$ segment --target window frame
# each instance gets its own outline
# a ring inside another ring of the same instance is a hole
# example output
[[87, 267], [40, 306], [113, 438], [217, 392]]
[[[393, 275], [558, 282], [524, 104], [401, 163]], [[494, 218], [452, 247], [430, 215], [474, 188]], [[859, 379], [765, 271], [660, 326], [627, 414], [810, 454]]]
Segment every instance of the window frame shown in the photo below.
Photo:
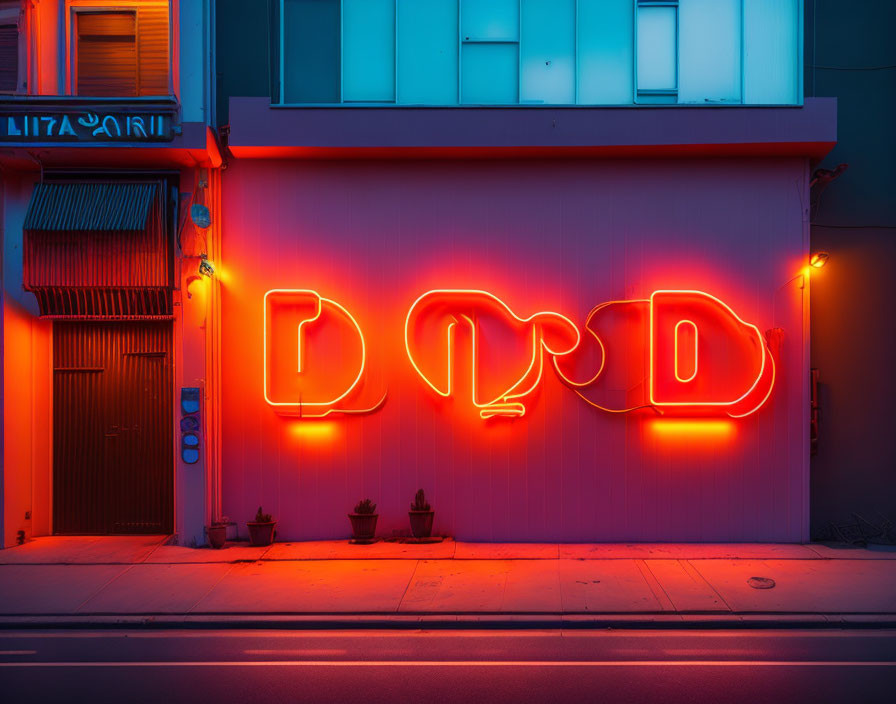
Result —
[[[633, 65], [630, 76], [630, 102], [616, 103], [579, 103], [581, 67], [579, 50], [579, 32], [580, 0], [575, 0], [574, 17], [574, 103], [543, 103], [523, 101], [523, 59], [522, 22], [525, 0], [517, 0], [519, 11], [519, 27], [516, 41], [474, 39], [466, 40], [463, 35], [463, 0], [457, 0], [457, 102], [431, 105], [440, 108], [501, 107], [623, 107], [643, 105], [696, 106], [700, 103], [679, 103], [681, 84], [681, 15], [680, 0], [629, 0], [632, 12], [631, 56]], [[512, 103], [466, 103], [463, 98], [463, 49], [467, 44], [514, 44], [517, 48], [517, 101]], [[670, 7], [675, 9], [674, 50], [674, 88], [662, 89], [638, 89], [638, 15], [640, 8]], [[333, 103], [293, 103], [285, 101], [285, 88], [286, 24], [284, 20], [284, 7], [287, 0], [279, 0], [274, 5], [276, 18], [278, 41], [271, 44], [279, 52], [272, 60], [272, 75], [276, 76], [271, 93], [272, 105], [278, 107], [420, 107], [420, 105], [400, 102], [401, 88], [398, 81], [399, 69], [399, 34], [400, 18], [399, 3], [395, 0], [395, 48], [394, 52], [395, 70], [394, 99], [390, 101], [364, 102], [345, 102], [343, 83], [344, 60], [340, 64], [338, 93], [340, 101]], [[778, 103], [746, 103], [745, 20], [745, 0], [740, 0], [740, 100], [710, 102], [705, 106], [724, 107], [730, 106], [801, 107], [804, 103], [803, 71], [804, 61], [803, 33], [804, 5], [798, 0], [794, 0], [797, 15], [794, 29], [797, 53], [795, 63], [796, 96], [794, 102]], [[332, 0], [339, 3], [340, 23], [340, 58], [344, 55], [343, 17], [344, 13], [343, 0]]]
[[[633, 39], [633, 84], [632, 98], [634, 104], [654, 105], [659, 104], [678, 104], [678, 98], [680, 83], [680, 10], [678, 0], [634, 0]], [[674, 44], [674, 88], [652, 89], [640, 89], [639, 84], [638, 67], [639, 59], [638, 38], [639, 30], [640, 12], [642, 8], [658, 8], [665, 7], [674, 8], [675, 13]]]
[[6, 90], [0, 90], [0, 95], [23, 95], [29, 93], [27, 25], [24, 7], [19, 4], [11, 6], [0, 6], [0, 25], [15, 25], [17, 29], [17, 47], [18, 55], [16, 88], [12, 91]]
[[[339, 16], [339, 61], [340, 59], [338, 86], [339, 101], [335, 103], [285, 103], [285, 96], [285, 35], [286, 31], [285, 12], [285, 6], [286, 0], [278, 0], [277, 4], [278, 10], [278, 26], [279, 41], [278, 46], [279, 52], [278, 59], [279, 73], [278, 77], [279, 83], [279, 100], [278, 105], [300, 106], [304, 107], [315, 106], [343, 106], [347, 104], [344, 100], [343, 86], [344, 77], [343, 35], [344, 31], [343, 23], [344, 15], [343, 0], [338, 0]], [[396, 101], [389, 103], [377, 103], [383, 105], [397, 106], [397, 79], [395, 89]], [[371, 104], [364, 102], [349, 103], [354, 106], [366, 106]], [[396, 68], [398, 62], [396, 45], [395, 54], [395, 60]], [[397, 6], [395, 14], [397, 28]]]
[[168, 16], [168, 41], [167, 80], [168, 92], [164, 95], [132, 96], [120, 96], [132, 100], [156, 99], [175, 96], [174, 63], [176, 33], [174, 31], [174, 4], [169, 0], [147, 0], [130, 2], [94, 0], [61, 0], [60, 12], [66, 12], [65, 33], [59, 40], [65, 44], [61, 47], [60, 58], [65, 57], [65, 70], [60, 72], [64, 80], [63, 95], [74, 97], [92, 97], [79, 95], [77, 91], [76, 71], [77, 51], [77, 14], [95, 12], [135, 12], [135, 37], [137, 54], [137, 68], [139, 72], [139, 8], [149, 6], [166, 7]]

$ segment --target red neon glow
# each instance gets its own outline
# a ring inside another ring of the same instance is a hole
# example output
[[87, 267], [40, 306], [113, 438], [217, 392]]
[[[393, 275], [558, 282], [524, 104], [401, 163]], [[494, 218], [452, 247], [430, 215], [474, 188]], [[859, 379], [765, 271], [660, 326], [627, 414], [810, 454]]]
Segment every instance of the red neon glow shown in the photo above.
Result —
[[[674, 366], [676, 380], [682, 383], [690, 382], [696, 377], [698, 369], [699, 351], [698, 342], [699, 338], [698, 329], [695, 323], [689, 320], [680, 320], [674, 327], [674, 353], [675, 361]], [[682, 373], [682, 366], [687, 370]], [[679, 347], [687, 349], [683, 352]], [[682, 335], [682, 325], [685, 331]], [[680, 341], [683, 336], [686, 341]]]
[[[726, 304], [716, 297], [701, 291], [661, 291], [653, 292], [650, 298], [650, 367], [649, 374], [650, 403], [658, 407], [690, 409], [716, 407], [733, 417], [746, 416], [758, 410], [769, 397], [774, 383], [774, 362], [761, 333], [757, 327], [744, 321]], [[676, 349], [678, 327], [685, 319], [694, 329], [694, 374], [687, 379], [679, 377]], [[697, 370], [698, 355], [702, 362]]]
[[[585, 328], [588, 335], [584, 339], [597, 347], [596, 353], [601, 359], [597, 372], [585, 381], [575, 381], [569, 371], [564, 371], [567, 361], [573, 361], [574, 354], [562, 359], [554, 358], [552, 362], [560, 379], [573, 389], [580, 398], [593, 407], [605, 412], [622, 414], [646, 408], [662, 413], [644, 399], [633, 405], [625, 403], [618, 404], [605, 401], [599, 403], [584, 393], [583, 389], [594, 386], [599, 378], [604, 379], [611, 377], [610, 384], [619, 388], [632, 388], [643, 384], [646, 374], [646, 353], [641, 365], [637, 352], [642, 349], [646, 350], [647, 338], [642, 329], [646, 327], [647, 317], [643, 309], [649, 301], [642, 299], [608, 301], [595, 306], [586, 317]], [[605, 321], [612, 313], [619, 319], [613, 327], [613, 334], [606, 336], [606, 341], [597, 332], [597, 320]], [[583, 352], [585, 345], [581, 345], [577, 352]]]
[[279, 412], [304, 418], [322, 418], [334, 413], [351, 414], [368, 413], [376, 410], [385, 402], [385, 395], [374, 405], [359, 405], [356, 397], [365, 372], [367, 357], [366, 345], [360, 325], [347, 309], [336, 301], [320, 296], [316, 291], [305, 289], [272, 289], [264, 295], [264, 371], [263, 384], [265, 401]]
[[[767, 402], [775, 382], [775, 361], [758, 327], [742, 320], [726, 303], [708, 293], [691, 290], [658, 290], [647, 299], [605, 302], [593, 308], [586, 319], [584, 339], [575, 324], [561, 313], [542, 311], [526, 317], [517, 316], [504, 301], [486, 291], [471, 289], [435, 289], [418, 296], [407, 312], [404, 331], [405, 351], [416, 373], [438, 396], [466, 398], [481, 418], [525, 416], [528, 397], [538, 388], [544, 373], [544, 355], [549, 354], [558, 376], [589, 404], [605, 412], [624, 413], [648, 407], [661, 415], [723, 413], [734, 418], [752, 414]], [[308, 418], [322, 418], [334, 413], [354, 414], [375, 411], [385, 402], [385, 395], [376, 403], [361, 403], [358, 398], [367, 363], [367, 348], [360, 325], [344, 306], [307, 289], [273, 289], [264, 295], [264, 393], [266, 402], [282, 413]], [[601, 385], [609, 372], [611, 386], [626, 395], [623, 402], [597, 402], [584, 390]], [[583, 380], [575, 379], [568, 364], [590, 346], [589, 371]], [[458, 390], [457, 363], [468, 363], [469, 390]], [[608, 335], [605, 328], [615, 315], [619, 320]], [[470, 352], [458, 359], [459, 345]]]
[[730, 438], [735, 434], [736, 428], [735, 421], [728, 419], [682, 419], [658, 418], [648, 422], [648, 426], [653, 434], [662, 439], [678, 441], [686, 444], [693, 440], [699, 440], [703, 441], [712, 438], [722, 440]]
[[[567, 317], [555, 312], [539, 312], [525, 318], [517, 316], [501, 299], [486, 291], [465, 289], [439, 289], [426, 292], [415, 300], [408, 311], [405, 322], [405, 349], [413, 367], [426, 384], [441, 397], [453, 397], [455, 393], [454, 373], [457, 335], [463, 330], [470, 338], [471, 384], [468, 397], [483, 419], [499, 416], [520, 417], [526, 414], [526, 399], [538, 386], [544, 373], [544, 353], [555, 357], [569, 354], [579, 346], [581, 338], [577, 326]], [[501, 357], [490, 364], [482, 349], [486, 345], [502, 349]]]
[[[775, 378], [775, 363], [767, 344], [757, 327], [744, 321], [726, 304], [716, 297], [704, 292], [689, 290], [661, 290], [653, 293], [649, 299], [607, 302], [595, 307], [588, 315], [585, 326], [599, 344], [604, 361], [598, 375], [621, 354], [637, 361], [638, 345], [646, 345], [646, 367], [642, 373], [645, 392], [643, 401], [626, 407], [614, 407], [594, 401], [583, 389], [596, 385], [597, 377], [579, 383], [554, 360], [558, 375], [592, 406], [610, 412], [628, 412], [642, 408], [651, 408], [659, 413], [678, 412], [722, 412], [731, 417], [741, 417], [752, 414], [765, 404], [771, 394]], [[612, 309], [628, 311], [628, 318], [638, 309], [644, 309], [642, 317], [613, 328], [612, 334], [598, 334], [597, 325]], [[619, 331], [635, 340], [634, 344], [619, 344]], [[629, 379], [625, 388], [641, 386]], [[645, 337], [640, 330], [642, 326], [648, 331]]]

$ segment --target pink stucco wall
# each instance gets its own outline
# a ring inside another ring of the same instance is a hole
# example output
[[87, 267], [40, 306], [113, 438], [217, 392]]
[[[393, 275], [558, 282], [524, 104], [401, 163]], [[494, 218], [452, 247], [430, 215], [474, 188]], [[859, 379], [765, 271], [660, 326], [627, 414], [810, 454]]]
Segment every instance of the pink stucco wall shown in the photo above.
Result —
[[[436, 509], [435, 531], [471, 541], [797, 541], [807, 538], [807, 291], [799, 287], [807, 243], [805, 221], [807, 162], [799, 159], [706, 160], [305, 162], [234, 160], [223, 178], [222, 320], [223, 392], [222, 473], [224, 514], [243, 525], [261, 504], [279, 520], [279, 540], [346, 537], [346, 511], [367, 495], [379, 503], [380, 535], [407, 528], [407, 505], [421, 486]], [[777, 382], [769, 403], [754, 415], [734, 422], [728, 435], [655, 433], [655, 414], [610, 415], [587, 406], [548, 371], [524, 418], [484, 422], [461, 416], [424, 386], [405, 357], [402, 337], [405, 314], [416, 296], [432, 288], [486, 288], [526, 315], [543, 309], [562, 312], [580, 324], [594, 305], [612, 299], [642, 298], [662, 288], [700, 289], [715, 294], [762, 331], [779, 326], [784, 332]], [[366, 330], [370, 363], [367, 385], [389, 391], [385, 407], [373, 414], [314, 423], [279, 417], [264, 401], [262, 390], [262, 298], [272, 288], [310, 288], [347, 306]]]

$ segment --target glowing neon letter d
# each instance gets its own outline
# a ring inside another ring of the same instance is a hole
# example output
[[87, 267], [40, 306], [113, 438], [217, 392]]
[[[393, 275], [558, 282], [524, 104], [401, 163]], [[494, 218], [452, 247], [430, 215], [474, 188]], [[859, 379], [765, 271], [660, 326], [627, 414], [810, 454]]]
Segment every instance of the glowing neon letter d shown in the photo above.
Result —
[[650, 299], [650, 401], [652, 405], [671, 411], [677, 409], [716, 408], [734, 417], [748, 415], [762, 406], [769, 396], [774, 382], [775, 364], [765, 340], [757, 327], [744, 321], [728, 306], [716, 297], [703, 292], [661, 290], [653, 293]]
[[309, 289], [272, 289], [264, 295], [264, 396], [267, 403], [280, 413], [309, 418], [321, 418], [333, 413], [363, 413], [375, 410], [384, 402], [385, 396], [372, 407], [359, 407], [356, 399], [363, 381], [367, 360], [366, 344], [359, 324], [344, 306]]

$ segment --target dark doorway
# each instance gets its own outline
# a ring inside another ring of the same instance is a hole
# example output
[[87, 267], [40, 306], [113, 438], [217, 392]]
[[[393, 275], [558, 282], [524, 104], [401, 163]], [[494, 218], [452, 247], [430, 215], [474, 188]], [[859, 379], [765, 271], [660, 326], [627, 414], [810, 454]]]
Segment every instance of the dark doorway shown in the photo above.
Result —
[[173, 528], [172, 329], [170, 321], [143, 321], [139, 322], [58, 322], [54, 323], [53, 454], [53, 508], [55, 534], [171, 533]]

